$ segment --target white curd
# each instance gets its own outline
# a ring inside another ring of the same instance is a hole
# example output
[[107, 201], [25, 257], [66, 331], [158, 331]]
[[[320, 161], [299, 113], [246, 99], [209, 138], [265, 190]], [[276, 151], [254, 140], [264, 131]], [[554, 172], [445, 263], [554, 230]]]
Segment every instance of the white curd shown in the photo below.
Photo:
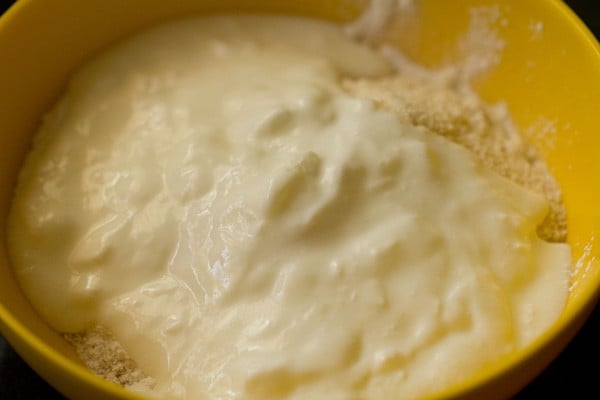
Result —
[[257, 16], [222, 16], [191, 19], [161, 26], [119, 45], [89, 63], [77, 74], [61, 102], [47, 117], [23, 170], [10, 218], [9, 243], [17, 277], [37, 310], [57, 331], [78, 332], [99, 323], [109, 329], [144, 370], [156, 379], [155, 394], [174, 399], [391, 399], [423, 397], [456, 382], [535, 338], [559, 315], [566, 299], [570, 254], [568, 245], [543, 243], [534, 233], [547, 212], [546, 200], [484, 169], [466, 150], [423, 129], [403, 123], [369, 101], [350, 97], [338, 86], [341, 76], [372, 77], [389, 73], [392, 67], [377, 53], [346, 38], [338, 26], [298, 18]]

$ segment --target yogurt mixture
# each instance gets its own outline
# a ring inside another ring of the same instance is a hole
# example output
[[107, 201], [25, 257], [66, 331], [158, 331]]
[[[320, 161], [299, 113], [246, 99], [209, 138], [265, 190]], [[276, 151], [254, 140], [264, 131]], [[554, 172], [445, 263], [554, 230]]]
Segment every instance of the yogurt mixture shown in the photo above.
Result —
[[137, 36], [93, 60], [76, 75], [63, 99], [47, 117], [23, 169], [10, 218], [9, 244], [19, 282], [38, 311], [59, 332], [81, 332], [97, 324], [108, 328], [142, 369], [157, 380], [152, 392], [160, 397], [190, 399], [386, 399], [425, 397], [455, 383], [535, 338], [559, 315], [566, 299], [570, 250], [566, 244], [546, 243], [535, 232], [548, 211], [547, 201], [483, 167], [467, 150], [420, 127], [405, 123], [368, 100], [351, 97], [339, 85], [343, 77], [382, 77], [393, 69], [378, 52], [345, 38], [340, 27], [307, 19], [267, 16], [213, 16], [175, 22]]

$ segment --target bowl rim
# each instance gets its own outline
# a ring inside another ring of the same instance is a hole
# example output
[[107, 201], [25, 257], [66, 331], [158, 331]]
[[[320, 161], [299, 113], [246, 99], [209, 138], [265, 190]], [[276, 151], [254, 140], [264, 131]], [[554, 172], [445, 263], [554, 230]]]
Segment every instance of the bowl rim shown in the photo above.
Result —
[[[600, 280], [597, 285], [585, 288], [581, 294], [574, 299], [573, 311], [558, 326], [554, 325], [545, 331], [531, 343], [524, 348], [494, 364], [492, 368], [443, 391], [444, 399], [456, 399], [466, 396], [507, 375], [518, 365], [540, 353], [554, 340], [575, 324], [575, 329], [568, 333], [566, 340], [570, 340], [578, 331], [600, 300]], [[7, 341], [29, 365], [29, 360], [19, 349], [18, 343], [28, 346], [35, 354], [65, 373], [103, 393], [122, 400], [148, 400], [145, 396], [125, 389], [92, 373], [84, 366], [70, 359], [44, 341], [22, 323], [4, 304], [0, 303], [0, 331]], [[562, 0], [536, 0], [545, 2], [548, 8], [559, 14], [566, 20], [573, 31], [573, 36], [587, 46], [590, 56], [595, 57], [600, 67], [600, 42], [579, 16]], [[38, 0], [17, 0], [0, 17], [0, 35], [8, 25], [19, 19], [19, 15]], [[37, 368], [36, 373], [43, 375]], [[54, 387], [54, 382], [47, 382]], [[439, 398], [437, 394], [434, 398]]]

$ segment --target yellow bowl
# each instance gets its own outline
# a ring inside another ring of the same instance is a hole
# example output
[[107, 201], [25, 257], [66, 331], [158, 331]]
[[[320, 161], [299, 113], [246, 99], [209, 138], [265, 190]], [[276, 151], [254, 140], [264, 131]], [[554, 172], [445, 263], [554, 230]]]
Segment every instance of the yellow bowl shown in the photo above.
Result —
[[[600, 148], [600, 120], [597, 109], [600, 102], [600, 47], [584, 26], [564, 4], [556, 0], [453, 0], [422, 0], [418, 12], [391, 33], [391, 39], [400, 49], [420, 63], [433, 66], [460, 60], [469, 37], [495, 44], [500, 54], [499, 63], [488, 72], [477, 77], [475, 87], [486, 100], [506, 102], [517, 124], [541, 151], [562, 186], [568, 213], [569, 237], [576, 261], [568, 303], [561, 317], [544, 335], [525, 349], [502, 360], [458, 387], [451, 388], [440, 396], [444, 398], [505, 399], [530, 381], [562, 350], [588, 317], [600, 294], [600, 244], [595, 240], [600, 228], [600, 212], [595, 206], [600, 203], [600, 164], [596, 162], [596, 149]], [[182, 0], [171, 2], [160, 0], [54, 0], [21, 0], [0, 19], [0, 111], [0, 148], [4, 149], [0, 162], [0, 209], [2, 213], [0, 240], [4, 241], [4, 225], [18, 169], [43, 112], [50, 107], [73, 70], [89, 56], [127, 34], [162, 20], [207, 11], [262, 11], [298, 14], [346, 22], [358, 15], [365, 1], [273, 0]], [[18, 287], [9, 267], [6, 252], [3, 245], [0, 254], [0, 331], [27, 362], [45, 379], [68, 397], [75, 399], [136, 399], [134, 395], [91, 374], [78, 362], [71, 348], [37, 316]], [[467, 36], [468, 29], [481, 29], [481, 18], [487, 19], [488, 27], [475, 36]]]

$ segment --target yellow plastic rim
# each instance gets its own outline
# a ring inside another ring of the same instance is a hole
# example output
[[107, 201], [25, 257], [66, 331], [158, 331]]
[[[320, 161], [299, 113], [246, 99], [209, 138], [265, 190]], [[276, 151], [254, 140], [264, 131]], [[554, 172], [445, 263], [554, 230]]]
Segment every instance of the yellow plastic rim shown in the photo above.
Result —
[[[49, 42], [57, 41], [54, 24], [62, 25], [74, 24], [81, 29], [90, 29], [94, 49], [86, 47], [87, 33], [80, 38], [74, 37], [66, 48], [73, 49], [72, 55], [57, 54], [55, 58], [69, 57], [68, 69], [58, 61], [49, 63], [55, 70], [42, 74], [59, 76], [94, 51], [126, 33], [164, 19], [202, 11], [220, 9], [230, 11], [239, 8], [252, 11], [266, 10], [272, 12], [284, 11], [347, 21], [359, 11], [360, 1], [321, 2], [316, 0], [280, 2], [276, 1], [218, 0], [200, 2], [192, 0], [169, 3], [157, 0], [132, 0], [125, 3], [119, 0], [91, 1], [62, 0], [51, 2], [39, 0], [20, 0], [0, 18], [0, 49], [4, 49], [1, 38], [6, 35], [18, 47], [34, 36], [26, 31], [33, 26], [48, 34]], [[594, 258], [600, 257], [599, 245], [593, 242], [595, 232], [600, 232], [600, 211], [595, 212], [595, 205], [600, 204], [600, 184], [584, 174], [576, 175], [569, 173], [569, 165], [578, 171], [589, 171], [589, 175], [600, 175], [600, 167], [595, 165], [594, 148], [600, 148], [600, 138], [586, 140], [587, 146], [571, 146], [562, 138], [566, 154], [549, 148], [546, 155], [551, 165], [563, 165], [557, 171], [557, 176], [566, 189], [565, 201], [571, 217], [569, 223], [577, 233], [570, 239], [578, 259], [584, 256], [575, 289], [563, 314], [557, 323], [523, 351], [516, 353], [458, 386], [442, 394], [444, 398], [468, 397], [483, 393], [474, 391], [484, 388], [493, 381], [500, 382], [512, 371], [513, 367], [540, 356], [550, 345], [554, 349], [545, 359], [531, 366], [532, 376], [559, 351], [575, 333], [600, 296], [600, 270]], [[557, 0], [501, 1], [504, 6], [518, 9], [523, 18], [532, 18], [536, 11], [543, 10], [543, 17], [549, 21], [561, 21], [561, 27], [556, 29], [556, 43], [544, 43], [546, 51], [554, 46], [573, 47], [582, 56], [571, 62], [556, 53], [547, 55], [549, 63], [561, 61], [581, 77], [571, 78], [578, 83], [577, 87], [589, 89], [589, 93], [573, 93], [573, 98], [582, 104], [592, 103], [592, 107], [600, 103], [600, 45], [581, 21], [562, 1]], [[0, 328], [7, 338], [30, 363], [45, 363], [54, 370], [61, 371], [108, 398], [121, 399], [142, 399], [137, 396], [97, 377], [50, 345], [0, 302]], [[496, 76], [508, 76], [511, 68], [518, 72], [518, 59], [514, 59], [512, 64], [508, 62], [476, 86], [485, 99], [496, 100], [509, 94], [511, 110], [516, 110], [517, 125], [527, 126], [532, 118], [524, 113], [519, 113], [532, 99], [513, 99], [516, 89], [508, 87], [502, 79], [495, 79]], [[457, 32], [463, 28], [453, 25], [452, 10], [447, 13], [434, 13], [440, 4], [449, 5], [442, 0], [423, 0], [423, 12], [435, 17], [435, 23]], [[600, 132], [600, 125], [592, 109], [579, 130], [574, 128], [569, 132], [575, 135], [590, 135], [593, 130]], [[412, 49], [413, 56], [419, 60], [433, 65], [443, 57], [433, 49], [429, 55], [426, 49]], [[499, 2], [490, 0], [457, 0], [452, 2], [452, 8], [488, 6]], [[552, 110], [562, 106], [555, 98], [541, 98], [535, 100]], [[559, 69], [550, 67], [538, 78], [543, 81], [561, 78], [551, 74]], [[104, 12], [113, 24], [105, 26], [93, 19]], [[41, 110], [56, 93], [51, 93], [36, 107]], [[51, 383], [60, 387], [61, 383], [51, 374], [47, 374]], [[511, 43], [522, 39], [521, 32], [515, 37], [506, 39]], [[559, 91], [563, 97], [571, 95], [564, 88]], [[50, 85], [45, 87], [48, 93], [56, 90]], [[40, 25], [23, 25], [23, 20]], [[13, 58], [6, 57], [6, 64], [13, 63]], [[0, 103], [0, 110], [11, 102]], [[38, 364], [35, 369], [44, 375], [40, 368]], [[57, 81], [54, 86], [63, 85]]]

